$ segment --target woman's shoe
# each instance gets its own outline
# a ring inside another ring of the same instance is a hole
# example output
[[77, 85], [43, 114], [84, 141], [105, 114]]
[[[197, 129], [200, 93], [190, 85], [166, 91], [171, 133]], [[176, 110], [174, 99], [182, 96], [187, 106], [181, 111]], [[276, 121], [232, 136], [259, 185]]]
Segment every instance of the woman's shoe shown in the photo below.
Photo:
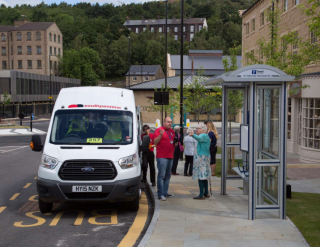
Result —
[[205, 199], [204, 195], [203, 197], [197, 196], [198, 197], [193, 197], [193, 199], [200, 200], [204, 200]]
[[208, 194], [203, 196], [206, 198], [210, 198], [210, 195]]
[[186, 174], [184, 174], [184, 176], [189, 176]]

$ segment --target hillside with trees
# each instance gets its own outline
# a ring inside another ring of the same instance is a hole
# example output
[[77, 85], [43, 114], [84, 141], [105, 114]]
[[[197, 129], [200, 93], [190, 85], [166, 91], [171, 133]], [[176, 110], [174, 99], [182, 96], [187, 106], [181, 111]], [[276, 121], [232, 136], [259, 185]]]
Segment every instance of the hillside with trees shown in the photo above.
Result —
[[[142, 15], [146, 19], [154, 19], [158, 16], [165, 19], [165, 2], [147, 2], [139, 4], [124, 4], [119, 1], [117, 6], [110, 4], [99, 5], [101, 4], [79, 3], [72, 5], [65, 3], [47, 5], [43, 2], [37, 6], [22, 5], [12, 8], [1, 5], [0, 12], [0, 25], [12, 25], [14, 20], [23, 18], [35, 22], [56, 22], [63, 35], [64, 54], [60, 69], [63, 76], [72, 76], [83, 80], [84, 85], [95, 85], [99, 79], [123, 78], [128, 69], [128, 36], [131, 36], [131, 64], [160, 64], [164, 70], [165, 58], [165, 43], [164, 34], [146, 32], [139, 34], [132, 33], [122, 26], [127, 16], [131, 19], [141, 19]], [[223, 50], [224, 54], [229, 54], [229, 50], [236, 44], [241, 44], [241, 19], [238, 14], [238, 10], [245, 9], [254, 1], [252, 0], [185, 0], [185, 17], [199, 18], [203, 17], [207, 18], [208, 30], [203, 30], [195, 35], [193, 41], [184, 43], [184, 53], [187, 54], [189, 49], [210, 49]], [[180, 18], [180, 1], [168, 3], [168, 18]], [[170, 33], [168, 39], [168, 53], [173, 54], [180, 54], [180, 42], [174, 40]], [[78, 71], [80, 70], [89, 70], [89, 74]], [[77, 61], [73, 68], [72, 61]], [[63, 66], [63, 61], [69, 65]]]

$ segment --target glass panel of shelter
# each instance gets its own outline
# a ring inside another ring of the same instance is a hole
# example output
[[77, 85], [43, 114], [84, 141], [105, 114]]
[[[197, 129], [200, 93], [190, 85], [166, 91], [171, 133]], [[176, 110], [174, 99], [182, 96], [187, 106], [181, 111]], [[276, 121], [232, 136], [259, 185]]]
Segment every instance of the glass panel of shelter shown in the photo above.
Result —
[[257, 90], [258, 92], [256, 113], [257, 115], [257, 139], [258, 143], [257, 148], [257, 160], [256, 164], [257, 168], [257, 207], [274, 207], [279, 205], [279, 173], [281, 168], [280, 163], [280, 159], [279, 148], [281, 139], [280, 130], [280, 113], [281, 91], [281, 87], [276, 85], [272, 86], [258, 86]]

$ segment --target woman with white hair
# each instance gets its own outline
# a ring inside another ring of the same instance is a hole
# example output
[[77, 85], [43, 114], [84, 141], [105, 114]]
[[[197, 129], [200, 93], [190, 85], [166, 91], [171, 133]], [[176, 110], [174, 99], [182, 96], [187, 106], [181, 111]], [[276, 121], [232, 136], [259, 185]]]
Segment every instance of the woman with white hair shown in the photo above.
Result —
[[192, 198], [195, 199], [199, 199], [203, 200], [210, 197], [208, 187], [208, 180], [211, 176], [210, 159], [210, 153], [209, 149], [210, 145], [210, 139], [207, 134], [207, 126], [204, 124], [199, 124], [196, 130], [197, 135], [193, 133], [193, 130], [190, 134], [197, 142], [197, 151], [194, 157], [193, 175], [192, 179], [198, 179], [199, 186], [200, 192], [199, 196]]
[[[184, 152], [186, 161], [185, 163], [184, 172], [184, 176], [192, 176], [193, 168], [194, 152], [195, 154], [196, 142], [197, 142], [191, 135], [192, 129], [190, 128], [188, 128], [187, 133], [188, 135], [184, 137], [184, 142], [185, 148]], [[189, 169], [189, 173], [188, 171]]]
[[180, 156], [180, 152], [183, 152], [183, 147], [182, 136], [180, 134], [180, 126], [176, 125], [174, 128], [175, 136], [174, 143], [180, 143], [176, 146], [175, 147], [174, 156], [172, 168], [172, 175], [178, 175], [180, 174], [176, 172]]

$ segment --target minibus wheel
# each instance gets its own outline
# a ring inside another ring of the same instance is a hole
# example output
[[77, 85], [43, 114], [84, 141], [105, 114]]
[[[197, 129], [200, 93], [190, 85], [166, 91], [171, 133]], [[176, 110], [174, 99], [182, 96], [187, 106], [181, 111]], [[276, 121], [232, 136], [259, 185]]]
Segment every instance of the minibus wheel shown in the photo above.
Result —
[[40, 198], [39, 201], [39, 208], [42, 214], [43, 212], [43, 214], [51, 212], [53, 207], [53, 203], [49, 203], [43, 202]]
[[139, 193], [134, 200], [130, 202], [127, 203], [127, 208], [131, 211], [138, 211], [139, 209]]

